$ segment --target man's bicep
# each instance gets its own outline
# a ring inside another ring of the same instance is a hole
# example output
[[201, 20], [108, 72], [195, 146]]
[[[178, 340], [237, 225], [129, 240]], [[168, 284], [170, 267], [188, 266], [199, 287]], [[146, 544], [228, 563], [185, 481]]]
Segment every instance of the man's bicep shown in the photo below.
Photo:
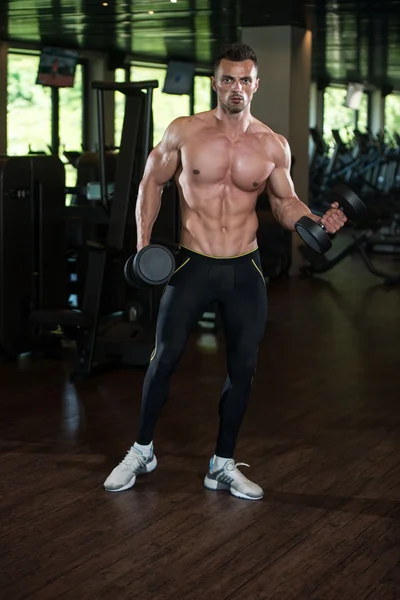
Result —
[[272, 198], [281, 199], [291, 198], [295, 194], [294, 185], [290, 174], [291, 166], [291, 153], [289, 145], [287, 141], [283, 136], [277, 135], [277, 144], [275, 156], [275, 167], [270, 176], [267, 182], [267, 191]]
[[158, 185], [162, 185], [169, 181], [174, 175], [178, 168], [180, 161], [180, 128], [175, 121], [167, 129], [160, 143], [153, 149], [148, 158], [143, 179], [145, 180], [150, 179], [154, 180]]
[[151, 153], [148, 158], [143, 178], [144, 183], [149, 180], [153, 181], [158, 185], [163, 185], [172, 179], [179, 165], [179, 150], [175, 149], [162, 150], [157, 146]]
[[291, 178], [289, 169], [286, 165], [276, 167], [271, 174], [267, 182], [267, 191], [270, 196], [277, 199], [283, 199], [288, 198], [294, 195], [294, 187], [293, 182]]

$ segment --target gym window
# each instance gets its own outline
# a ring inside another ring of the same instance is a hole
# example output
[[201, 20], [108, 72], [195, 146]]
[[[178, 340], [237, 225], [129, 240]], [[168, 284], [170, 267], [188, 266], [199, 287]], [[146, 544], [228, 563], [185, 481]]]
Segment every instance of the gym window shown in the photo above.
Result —
[[[76, 68], [73, 88], [59, 88], [59, 130], [60, 146], [59, 150], [61, 158], [65, 162], [63, 155], [64, 150], [81, 151], [82, 147], [83, 117], [83, 108], [82, 104], [83, 92], [83, 72], [82, 65], [78, 64]], [[70, 163], [65, 163], [66, 181], [66, 185], [71, 187], [76, 185], [76, 169]]]
[[176, 118], [182, 116], [188, 116], [190, 113], [190, 100], [188, 95], [176, 95], [166, 94], [162, 92], [163, 87], [166, 74], [166, 67], [160, 66], [155, 67], [151, 66], [142, 66], [134, 64], [131, 69], [131, 81], [158, 80], [159, 84], [158, 88], [154, 90], [153, 101], [153, 113], [154, 131], [153, 142], [154, 146], [159, 143], [168, 125]]
[[361, 100], [360, 107], [358, 111], [356, 111], [356, 126], [359, 131], [364, 132], [366, 131], [368, 124], [368, 95], [364, 92]]
[[391, 137], [394, 133], [400, 134], [400, 93], [393, 93], [385, 97], [385, 128]]
[[324, 137], [327, 143], [331, 144], [333, 140], [332, 135], [332, 130], [339, 130], [340, 136], [344, 143], [351, 141], [355, 127], [364, 132], [367, 125], [368, 101], [367, 95], [364, 92], [359, 111], [344, 106], [347, 93], [347, 88], [339, 86], [330, 86], [325, 88], [324, 97], [324, 124], [323, 129]]
[[39, 55], [20, 54], [9, 52], [8, 57], [7, 106], [7, 155], [26, 155], [29, 151], [49, 153], [51, 144], [51, 115], [52, 111], [51, 94], [51, 88], [35, 84], [39, 62]]
[[[114, 145], [119, 148], [120, 144], [124, 117], [126, 100], [126, 96], [120, 92], [115, 92], [114, 99]], [[126, 82], [126, 70], [122, 68], [117, 68], [115, 71], [115, 82]]]
[[194, 114], [210, 110], [211, 106], [211, 80], [209, 76], [204, 76], [196, 75], [194, 82]]
[[[130, 67], [130, 81], [141, 81], [155, 79], [159, 81], [159, 88], [155, 89], [153, 95], [153, 116], [154, 128], [153, 145], [156, 145], [161, 140], [166, 128], [176, 118], [180, 116], [188, 116], [190, 113], [190, 99], [188, 95], [172, 95], [163, 93], [162, 91], [166, 74], [166, 66], [146, 66], [135, 64]], [[194, 112], [197, 113], [210, 110], [211, 106], [211, 81], [209, 76], [196, 75], [194, 81]], [[115, 140], [115, 144], [118, 148], [120, 142], [125, 106], [125, 96], [116, 91], [115, 96], [115, 118], [114, 122]], [[126, 69], [115, 69], [115, 81], [121, 82], [126, 80]]]

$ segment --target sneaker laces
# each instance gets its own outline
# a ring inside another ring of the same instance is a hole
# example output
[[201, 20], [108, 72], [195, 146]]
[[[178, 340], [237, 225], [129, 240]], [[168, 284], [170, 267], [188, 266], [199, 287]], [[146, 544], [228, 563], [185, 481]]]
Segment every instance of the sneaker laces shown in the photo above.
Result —
[[[132, 446], [126, 454], [124, 458], [121, 462], [121, 464], [124, 464], [134, 472], [139, 468], [143, 468], [146, 464], [147, 460], [147, 457], [143, 455], [141, 457], [138, 453], [138, 450], [133, 447]], [[135, 461], [138, 463], [134, 466]]]
[[240, 466], [243, 466], [250, 467], [250, 465], [246, 463], [240, 462], [236, 462], [238, 463], [232, 462], [234, 463], [230, 463], [226, 466], [226, 470], [230, 470], [231, 471]]
[[242, 466], [249, 467], [248, 463], [237, 462], [237, 463], [233, 461], [227, 464], [223, 471], [230, 473], [231, 477], [238, 482], [247, 483], [250, 481], [237, 467]]

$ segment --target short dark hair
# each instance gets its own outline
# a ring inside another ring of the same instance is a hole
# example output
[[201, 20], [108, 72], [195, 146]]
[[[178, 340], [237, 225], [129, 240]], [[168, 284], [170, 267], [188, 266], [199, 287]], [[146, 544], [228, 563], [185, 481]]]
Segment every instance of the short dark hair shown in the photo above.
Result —
[[217, 57], [214, 63], [214, 73], [218, 68], [222, 59], [225, 59], [234, 62], [241, 62], [247, 60], [252, 60], [257, 69], [258, 67], [257, 57], [254, 51], [249, 45], [239, 42], [235, 42], [225, 48], [221, 54]]

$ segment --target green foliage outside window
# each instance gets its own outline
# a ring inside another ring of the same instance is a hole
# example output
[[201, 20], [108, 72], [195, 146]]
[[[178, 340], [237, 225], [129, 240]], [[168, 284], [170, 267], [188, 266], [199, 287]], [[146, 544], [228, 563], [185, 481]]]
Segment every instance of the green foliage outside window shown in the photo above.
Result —
[[366, 131], [368, 124], [368, 97], [366, 93], [364, 93], [361, 101], [360, 108], [358, 112], [358, 115], [357, 128], [362, 132]]
[[389, 134], [389, 135], [393, 135], [394, 132], [400, 134], [400, 93], [393, 93], [385, 97], [385, 128]]
[[[65, 160], [62, 155], [64, 150], [69, 150], [82, 151], [83, 121], [82, 69], [81, 65], [77, 65], [73, 88], [60, 88], [59, 93], [59, 127], [60, 147], [59, 149], [62, 160]], [[76, 183], [76, 170], [70, 163], [65, 163], [66, 177], [66, 185], [73, 187]]]
[[[344, 106], [347, 92], [346, 88], [342, 87], [332, 87], [325, 88], [324, 97], [324, 127], [323, 131], [325, 140], [330, 144], [334, 143], [331, 132], [333, 128], [339, 130], [340, 136], [344, 142], [351, 141], [356, 124], [356, 110]], [[361, 131], [365, 131], [367, 126], [368, 98], [364, 92], [358, 114], [357, 128]]]
[[81, 65], [77, 65], [74, 83], [74, 88], [59, 88], [59, 132], [61, 149], [74, 150], [82, 150], [83, 116], [82, 93], [82, 69]]
[[[173, 95], [162, 93], [166, 72], [165, 67], [146, 67], [133, 65], [131, 69], [131, 81], [141, 81], [155, 79], [159, 81], [159, 87], [154, 90], [153, 99], [154, 136], [153, 143], [155, 146], [161, 140], [164, 133], [169, 124], [176, 118], [182, 116], [188, 116], [190, 113], [190, 101], [188, 95]], [[210, 109], [211, 99], [211, 84], [209, 76], [195, 76], [195, 113], [203, 112]], [[120, 142], [125, 106], [125, 100], [123, 95], [117, 92], [115, 95], [115, 145], [118, 146]], [[115, 76], [116, 81], [125, 81], [125, 73], [123, 69], [116, 69]]]
[[51, 142], [51, 88], [35, 84], [39, 62], [39, 56], [8, 53], [7, 109], [7, 155], [26, 155], [29, 151], [29, 145], [33, 151], [43, 151], [48, 153]]
[[[51, 123], [52, 119], [51, 88], [36, 84], [36, 79], [39, 62], [39, 56], [8, 53], [7, 111], [7, 155], [27, 155], [29, 151], [51, 153]], [[82, 147], [82, 67], [78, 64], [73, 88], [59, 88], [59, 129], [60, 145], [59, 149], [61, 157], [64, 149], [81, 151]], [[76, 169], [67, 163], [66, 168], [66, 184], [72, 186], [76, 181]]]
[[[153, 91], [153, 109], [154, 135], [153, 144], [156, 145], [161, 139], [167, 126], [177, 117], [189, 115], [189, 96], [185, 95], [180, 96], [165, 94], [162, 91], [166, 74], [166, 69], [162, 67], [145, 67], [133, 65], [131, 69], [131, 81], [158, 80], [160, 86]], [[115, 145], [119, 146], [121, 136], [124, 112], [125, 108], [125, 101], [122, 94], [117, 92], [115, 96]], [[116, 69], [116, 81], [124, 81], [124, 73], [122, 69]]]
[[[123, 121], [125, 110], [126, 100], [126, 96], [120, 92], [115, 92], [114, 99], [114, 145], [119, 147], [121, 139]], [[124, 82], [126, 77], [125, 73], [125, 69], [119, 68], [115, 70], [115, 82]]]
[[209, 110], [211, 105], [211, 81], [210, 77], [206, 76], [195, 76], [194, 87], [195, 95], [194, 110], [195, 114]]
[[166, 74], [166, 69], [161, 67], [144, 67], [134, 65], [131, 70], [131, 81], [158, 80], [160, 86], [153, 92], [153, 108], [154, 136], [153, 141], [154, 145], [159, 143], [168, 125], [176, 118], [182, 116], [186, 116], [190, 114], [190, 104], [188, 95], [172, 95], [163, 93], [162, 91]]

